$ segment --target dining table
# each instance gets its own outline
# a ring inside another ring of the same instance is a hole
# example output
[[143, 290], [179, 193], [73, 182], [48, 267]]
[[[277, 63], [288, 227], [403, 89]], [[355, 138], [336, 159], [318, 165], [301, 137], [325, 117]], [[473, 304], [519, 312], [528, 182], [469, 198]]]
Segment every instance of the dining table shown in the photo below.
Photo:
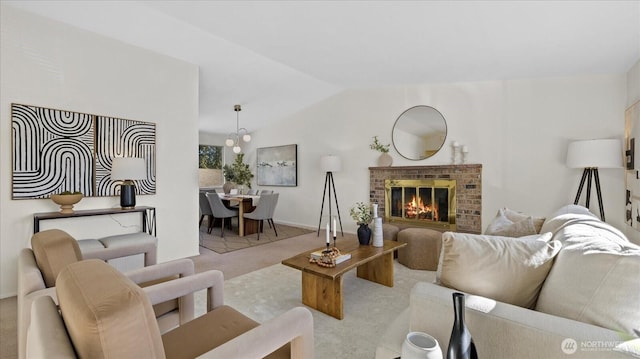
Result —
[[239, 237], [244, 237], [244, 236], [257, 233], [259, 226], [259, 221], [247, 218], [244, 218], [243, 214], [252, 212], [255, 208], [261, 196], [256, 195], [235, 195], [218, 193], [219, 195], [225, 205], [230, 208], [235, 208], [236, 203], [239, 211], [238, 232]]

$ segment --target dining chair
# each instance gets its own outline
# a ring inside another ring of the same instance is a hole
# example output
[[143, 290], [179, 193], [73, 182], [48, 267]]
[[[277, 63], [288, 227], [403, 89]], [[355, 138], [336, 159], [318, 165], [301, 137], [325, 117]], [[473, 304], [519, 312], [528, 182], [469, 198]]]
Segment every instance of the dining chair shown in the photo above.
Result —
[[273, 218], [278, 201], [279, 197], [279, 193], [273, 193], [273, 197], [272, 197], [270, 209], [267, 222], [271, 228], [272, 225], [274, 230], [276, 237], [277, 235], [277, 231], [275, 227], [275, 223], [273, 222]]
[[258, 194], [258, 190], [254, 189], [250, 189], [249, 191], [248, 189], [247, 195], [256, 195]]
[[199, 228], [202, 224], [203, 220], [206, 215], [208, 219], [208, 233], [211, 233], [214, 221], [213, 214], [209, 201], [206, 195], [207, 191], [201, 191], [199, 194], [199, 200], [200, 214], [201, 214], [199, 222]]
[[264, 220], [267, 220], [270, 226], [273, 224], [273, 228], [277, 237], [277, 232], [274, 225], [272, 218], [274, 209], [278, 199], [279, 194], [264, 194], [260, 196], [260, 199], [254, 211], [248, 213], [244, 213], [242, 217], [255, 220], [260, 221], [257, 239], [260, 240], [260, 233], [263, 232], [263, 228]]
[[261, 190], [260, 193], [260, 195], [267, 194], [272, 194], [273, 192], [273, 190]]
[[[221, 237], [224, 237], [224, 231], [225, 219], [230, 218], [237, 217], [239, 216], [239, 211], [236, 209], [230, 209], [225, 206], [222, 201], [220, 197], [217, 193], [206, 193], [214, 218], [221, 219], [222, 223], [221, 228]], [[212, 232], [210, 228], [209, 233]]]

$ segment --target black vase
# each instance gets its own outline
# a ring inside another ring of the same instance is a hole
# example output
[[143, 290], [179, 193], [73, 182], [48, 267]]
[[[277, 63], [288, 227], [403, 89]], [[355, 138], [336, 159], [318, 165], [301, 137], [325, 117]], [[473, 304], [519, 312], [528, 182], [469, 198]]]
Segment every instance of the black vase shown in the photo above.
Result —
[[465, 298], [464, 294], [457, 292], [453, 293], [454, 321], [453, 327], [449, 343], [447, 353], [447, 359], [477, 359], [477, 352], [473, 340], [469, 331], [464, 322], [464, 314], [465, 306], [464, 302]]
[[359, 228], [357, 230], [357, 234], [360, 245], [367, 245], [370, 243], [371, 235], [371, 230], [368, 226], [367, 224], [360, 224]]

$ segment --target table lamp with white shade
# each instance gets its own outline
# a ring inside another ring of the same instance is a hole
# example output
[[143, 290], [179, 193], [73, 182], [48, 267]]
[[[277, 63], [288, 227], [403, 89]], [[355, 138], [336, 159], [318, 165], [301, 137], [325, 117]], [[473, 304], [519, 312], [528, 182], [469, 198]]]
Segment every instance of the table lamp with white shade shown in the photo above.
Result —
[[115, 181], [119, 179], [123, 181], [120, 187], [120, 206], [124, 209], [130, 209], [135, 208], [136, 203], [135, 194], [135, 182], [132, 180], [139, 180], [147, 178], [145, 163], [144, 158], [128, 157], [117, 157], [113, 159], [111, 174], [111, 179]]
[[601, 168], [623, 168], [623, 163], [622, 159], [623, 155], [621, 140], [616, 139], [594, 139], [588, 140], [575, 141], [569, 144], [566, 163], [568, 168], [584, 168], [583, 173], [575, 200], [573, 204], [578, 204], [586, 179], [587, 183], [586, 203], [585, 207], [589, 208], [591, 189], [591, 185], [592, 177], [595, 182], [601, 218], [604, 222], [605, 218], [598, 169]]

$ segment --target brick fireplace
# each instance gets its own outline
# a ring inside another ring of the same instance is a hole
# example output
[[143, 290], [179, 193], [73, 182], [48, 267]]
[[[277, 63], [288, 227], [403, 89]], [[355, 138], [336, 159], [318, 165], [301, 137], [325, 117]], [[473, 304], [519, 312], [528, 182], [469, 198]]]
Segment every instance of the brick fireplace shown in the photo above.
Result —
[[[482, 228], [481, 223], [482, 197], [481, 181], [482, 165], [478, 164], [462, 164], [460, 165], [408, 166], [386, 167], [370, 167], [370, 202], [379, 204], [379, 213], [385, 213], [386, 221], [402, 227], [412, 227], [425, 226], [443, 230], [454, 230], [459, 232], [476, 233], [481, 233]], [[455, 183], [455, 195], [451, 197], [451, 206], [454, 210], [456, 216], [447, 220], [448, 224], [444, 226], [433, 221], [412, 221], [410, 216], [388, 216], [392, 211], [384, 207], [390, 202], [390, 198], [385, 197], [385, 191], [388, 197], [389, 191], [385, 189], [385, 180], [388, 188], [389, 182], [405, 181], [411, 183], [418, 181], [432, 181], [447, 180]]]

